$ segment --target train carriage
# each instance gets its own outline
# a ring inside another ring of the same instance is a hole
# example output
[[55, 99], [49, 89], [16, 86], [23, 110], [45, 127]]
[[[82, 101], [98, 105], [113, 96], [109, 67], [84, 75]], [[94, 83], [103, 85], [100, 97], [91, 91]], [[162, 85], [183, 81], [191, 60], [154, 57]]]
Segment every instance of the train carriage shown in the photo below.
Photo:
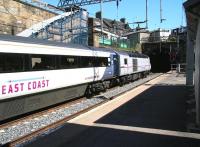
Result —
[[140, 66], [146, 66], [146, 64], [150, 65], [149, 58], [143, 58], [133, 57], [130, 53], [122, 52], [117, 52], [112, 49], [99, 48], [70, 44], [59, 43], [28, 38], [10, 36], [0, 35], [0, 121], [19, 115], [34, 111], [72, 99], [86, 95], [90, 95], [108, 88], [114, 83], [123, 82], [122, 78], [126, 77], [126, 82], [131, 77], [133, 77], [142, 73], [148, 72], [151, 68], [142, 68], [140, 71]]
[[117, 78], [118, 76], [120, 85], [122, 85], [128, 82], [133, 81], [141, 77], [145, 77], [149, 72], [151, 68], [150, 61], [149, 57], [145, 55], [137, 53], [123, 52], [116, 51], [119, 61], [118, 66], [119, 68]]

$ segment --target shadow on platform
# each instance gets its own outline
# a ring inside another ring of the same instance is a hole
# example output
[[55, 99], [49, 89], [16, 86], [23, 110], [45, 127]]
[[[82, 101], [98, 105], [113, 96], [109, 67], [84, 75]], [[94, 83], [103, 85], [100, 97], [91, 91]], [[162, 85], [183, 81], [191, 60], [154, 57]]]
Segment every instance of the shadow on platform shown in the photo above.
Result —
[[163, 84], [159, 84], [148, 89], [128, 102], [109, 114], [100, 119], [95, 123], [121, 125], [130, 126], [161, 129], [180, 131], [186, 131], [186, 119], [187, 121], [186, 112], [187, 89], [185, 86], [179, 86]]
[[[186, 110], [186, 102], [187, 98], [188, 90], [186, 86], [180, 85], [159, 84], [150, 88], [112, 112], [106, 115], [94, 123], [99, 124], [103, 124], [126, 126], [135, 127], [150, 128], [166, 130], [181, 131], [186, 132], [186, 123], [187, 119]], [[157, 134], [123, 130], [103, 127], [91, 126], [87, 126], [75, 124], [66, 124], [66, 125], [54, 132], [47, 136], [42, 137], [26, 146], [43, 146], [54, 147], [58, 146], [65, 147], [200, 147], [200, 140], [193, 139], [187, 138], [170, 136], [166, 135], [161, 135]]]

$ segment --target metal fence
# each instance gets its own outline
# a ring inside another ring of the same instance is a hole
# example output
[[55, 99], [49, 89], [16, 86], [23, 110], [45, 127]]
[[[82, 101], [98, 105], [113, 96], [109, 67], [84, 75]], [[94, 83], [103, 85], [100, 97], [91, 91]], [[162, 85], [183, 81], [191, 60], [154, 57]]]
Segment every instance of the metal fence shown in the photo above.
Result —
[[186, 72], [186, 63], [179, 63], [175, 64], [171, 64], [171, 72], [184, 73]]
[[128, 39], [118, 38], [112, 39], [108, 39], [104, 37], [99, 36], [101, 37], [99, 37], [99, 42], [100, 46], [107, 46], [117, 48], [126, 49], [124, 50], [129, 50], [133, 48], [130, 44], [130, 40]]

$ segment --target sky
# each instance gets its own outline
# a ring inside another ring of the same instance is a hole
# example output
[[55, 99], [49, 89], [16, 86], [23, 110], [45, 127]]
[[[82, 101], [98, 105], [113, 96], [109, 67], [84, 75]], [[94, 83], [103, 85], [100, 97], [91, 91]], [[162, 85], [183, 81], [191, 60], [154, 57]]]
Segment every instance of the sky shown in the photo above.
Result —
[[[154, 30], [158, 28], [165, 29], [173, 29], [179, 27], [183, 25], [184, 27], [186, 24], [185, 15], [184, 10], [182, 5], [185, 0], [162, 0], [163, 18], [166, 19], [163, 23], [160, 23], [160, 0], [148, 0], [148, 22], [149, 30]], [[126, 18], [127, 23], [131, 23], [139, 21], [144, 21], [146, 17], [146, 12], [145, 10], [146, 6], [145, 4], [146, 0], [122, 0], [119, 4], [118, 12], [117, 9], [116, 3], [115, 1], [111, 2], [103, 3], [103, 17], [111, 19], [120, 20], [120, 18]], [[94, 5], [90, 5], [82, 7], [88, 10], [90, 18], [91, 17], [95, 17], [95, 13], [100, 10], [100, 4], [96, 4]], [[51, 4], [56, 5], [58, 4], [59, 0], [42, 0], [44, 1]], [[134, 28], [138, 26], [135, 24], [130, 24], [130, 27]], [[145, 27], [144, 23], [141, 27]]]

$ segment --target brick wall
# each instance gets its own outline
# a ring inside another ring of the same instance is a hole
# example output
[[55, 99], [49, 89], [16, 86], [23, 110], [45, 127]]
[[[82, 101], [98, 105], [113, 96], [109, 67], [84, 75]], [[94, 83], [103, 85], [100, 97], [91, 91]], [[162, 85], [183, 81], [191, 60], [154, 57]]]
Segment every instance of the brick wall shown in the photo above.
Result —
[[14, 35], [18, 33], [43, 20], [48, 19], [52, 17], [56, 16], [56, 14], [52, 12], [42, 9], [38, 7], [33, 6], [27, 3], [22, 2], [17, 0], [0, 0], [0, 34], [10, 34]]

